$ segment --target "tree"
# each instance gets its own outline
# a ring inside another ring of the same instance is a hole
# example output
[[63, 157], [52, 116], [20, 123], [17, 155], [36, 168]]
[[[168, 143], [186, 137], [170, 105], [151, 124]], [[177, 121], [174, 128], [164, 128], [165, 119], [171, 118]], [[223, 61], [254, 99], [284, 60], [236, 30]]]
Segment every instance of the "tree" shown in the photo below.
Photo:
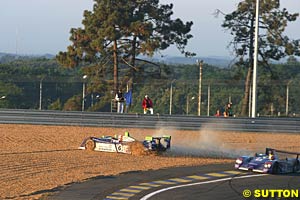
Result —
[[[299, 43], [300, 40], [292, 40], [285, 36], [284, 32], [289, 22], [295, 21], [299, 15], [299, 13], [290, 14], [285, 8], [280, 9], [280, 0], [260, 0], [259, 24], [259, 48], [258, 52], [259, 56], [259, 63], [267, 68], [271, 71], [269, 64], [270, 59], [279, 60], [288, 55], [300, 55]], [[235, 55], [240, 58], [237, 65], [244, 67], [247, 71], [245, 83], [245, 90], [242, 105], [241, 115], [246, 116], [252, 73], [254, 47], [255, 17], [255, 12], [256, 0], [244, 0], [238, 4], [237, 10], [236, 10], [229, 14], [225, 15], [225, 19], [222, 25], [225, 29], [230, 30], [233, 39], [230, 44], [233, 47]]]
[[291, 56], [289, 56], [287, 60], [287, 64], [291, 65], [295, 65], [299, 64], [299, 63], [296, 58], [297, 57]]
[[[124, 62], [126, 65], [130, 66], [130, 72], [129, 76], [132, 82], [136, 72], [136, 56], [141, 54], [148, 55], [152, 55], [156, 51], [163, 50], [174, 44], [181, 52], [190, 57], [195, 54], [185, 51], [185, 47], [188, 41], [192, 36], [189, 32], [193, 23], [189, 22], [184, 23], [179, 19], [171, 20], [173, 4], [160, 5], [158, 0], [96, 0], [92, 11], [84, 11], [83, 28], [72, 28], [70, 40], [73, 44], [68, 47], [66, 52], [59, 52], [56, 59], [64, 66], [74, 67], [83, 62], [97, 66], [99, 72], [105, 72], [106, 63], [110, 63], [113, 58], [114, 72], [114, 91], [116, 92], [118, 88], [118, 66], [120, 61]], [[96, 77], [101, 74], [95, 73]]]
[[0, 108], [18, 108], [15, 103], [16, 102], [21, 99], [18, 97], [21, 96], [23, 91], [22, 90], [21, 88], [16, 85], [12, 83], [4, 83], [0, 81], [0, 98], [2, 97], [4, 98], [0, 99]]

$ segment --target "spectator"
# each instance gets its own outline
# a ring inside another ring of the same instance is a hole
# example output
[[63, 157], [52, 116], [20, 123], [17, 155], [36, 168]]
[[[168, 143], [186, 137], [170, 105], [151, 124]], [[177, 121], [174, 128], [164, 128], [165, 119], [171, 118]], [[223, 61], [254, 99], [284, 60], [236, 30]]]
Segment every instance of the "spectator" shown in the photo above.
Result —
[[217, 113], [213, 116], [220, 117], [221, 116], [219, 108], [216, 112]]
[[124, 105], [125, 99], [121, 90], [119, 90], [115, 97], [115, 99], [117, 102], [117, 112], [119, 113], [123, 113], [124, 111]]
[[226, 107], [224, 113], [224, 117], [229, 117], [233, 116], [232, 105], [232, 104], [233, 103], [229, 102]]
[[146, 115], [149, 110], [152, 115], [153, 113], [153, 105], [152, 101], [147, 94], [146, 96], [145, 94], [145, 98], [143, 99], [142, 106], [144, 111], [144, 115], [145, 113]]
[[131, 105], [132, 101], [132, 90], [130, 90], [124, 94], [126, 106], [125, 107], [125, 112], [128, 113], [129, 111], [129, 109]]

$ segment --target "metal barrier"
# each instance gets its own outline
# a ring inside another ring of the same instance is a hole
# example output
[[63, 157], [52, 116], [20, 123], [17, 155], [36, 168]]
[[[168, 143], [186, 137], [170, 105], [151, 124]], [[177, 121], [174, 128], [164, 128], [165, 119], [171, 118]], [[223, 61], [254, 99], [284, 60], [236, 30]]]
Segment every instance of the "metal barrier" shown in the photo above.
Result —
[[300, 118], [234, 118], [212, 117], [185, 116], [177, 115], [158, 115], [130, 114], [109, 113], [99, 112], [86, 112], [64, 111], [50, 111], [28, 110], [0, 110], [0, 123], [7, 124], [28, 124], [51, 125], [82, 126], [107, 127], [150, 128], [155, 128], [191, 130], [214, 130], [237, 131], [264, 132], [271, 132], [278, 133], [282, 132], [289, 133], [300, 133]]

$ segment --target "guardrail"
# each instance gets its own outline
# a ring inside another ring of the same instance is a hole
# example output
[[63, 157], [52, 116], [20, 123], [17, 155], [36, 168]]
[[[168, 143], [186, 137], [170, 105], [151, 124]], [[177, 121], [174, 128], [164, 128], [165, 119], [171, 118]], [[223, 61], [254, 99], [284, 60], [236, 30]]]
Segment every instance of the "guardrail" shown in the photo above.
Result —
[[193, 130], [206, 129], [215, 130], [261, 132], [273, 132], [300, 133], [300, 118], [234, 118], [212, 117], [205, 117], [177, 115], [154, 115], [132, 114], [107, 113], [99, 112], [51, 111], [27, 110], [15, 110], [5, 109], [0, 111], [0, 123], [5, 124], [26, 124], [49, 125], [83, 126], [106, 127], [150, 128], [161, 128], [172, 129]]

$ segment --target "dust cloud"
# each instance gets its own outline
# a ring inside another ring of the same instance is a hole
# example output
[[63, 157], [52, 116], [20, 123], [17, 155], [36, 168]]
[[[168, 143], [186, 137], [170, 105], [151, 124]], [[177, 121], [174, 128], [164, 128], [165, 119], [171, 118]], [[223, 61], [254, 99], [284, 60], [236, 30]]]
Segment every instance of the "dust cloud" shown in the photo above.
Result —
[[[214, 123], [209, 124], [204, 124], [200, 130], [189, 133], [183, 132], [182, 134], [177, 131], [175, 132], [172, 128], [160, 127], [156, 127], [155, 136], [170, 135], [172, 139], [171, 140], [171, 149], [167, 153], [168, 156], [181, 156], [194, 157], [217, 158], [234, 158], [238, 157], [242, 155], [249, 155], [254, 153], [249, 150], [240, 147], [244, 145], [239, 144], [237, 149], [237, 145], [233, 142], [234, 140], [234, 134], [230, 134], [230, 137], [224, 136], [222, 131], [218, 131], [214, 130]], [[227, 125], [218, 123], [218, 128], [222, 127]]]

